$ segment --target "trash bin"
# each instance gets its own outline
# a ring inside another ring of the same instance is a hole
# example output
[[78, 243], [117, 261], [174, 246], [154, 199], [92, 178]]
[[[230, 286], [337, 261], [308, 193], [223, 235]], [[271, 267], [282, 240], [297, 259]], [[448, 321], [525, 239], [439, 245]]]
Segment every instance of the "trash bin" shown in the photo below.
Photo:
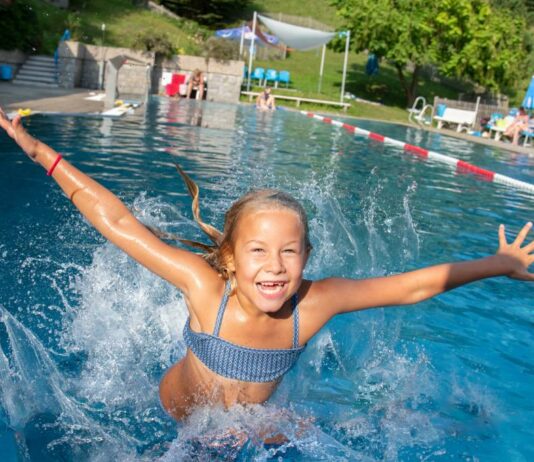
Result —
[[0, 65], [0, 79], [5, 80], [12, 80], [13, 76], [13, 70], [11, 66], [9, 65]]

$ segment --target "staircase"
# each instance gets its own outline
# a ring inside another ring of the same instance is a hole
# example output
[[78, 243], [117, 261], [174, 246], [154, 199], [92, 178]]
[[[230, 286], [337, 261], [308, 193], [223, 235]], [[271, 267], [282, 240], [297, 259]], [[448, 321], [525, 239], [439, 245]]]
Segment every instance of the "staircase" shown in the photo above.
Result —
[[53, 57], [45, 56], [30, 56], [23, 65], [12, 82], [15, 84], [27, 85], [45, 87], [58, 87], [56, 79], [56, 69]]

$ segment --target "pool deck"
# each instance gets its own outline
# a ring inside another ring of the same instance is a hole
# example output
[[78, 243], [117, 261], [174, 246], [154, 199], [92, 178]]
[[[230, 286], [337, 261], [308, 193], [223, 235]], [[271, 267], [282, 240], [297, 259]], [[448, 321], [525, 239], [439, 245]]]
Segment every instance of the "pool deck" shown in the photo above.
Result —
[[29, 108], [33, 112], [42, 112], [87, 113], [102, 112], [104, 109], [104, 102], [88, 100], [84, 99], [96, 93], [86, 89], [63, 89], [52, 87], [40, 87], [21, 85], [17, 85], [7, 82], [0, 82], [0, 106], [6, 113]]
[[[64, 89], [52, 87], [40, 87], [20, 85], [16, 85], [9, 82], [0, 82], [0, 106], [6, 112], [10, 112], [29, 108], [33, 112], [54, 112], [79, 114], [90, 113], [101, 113], [104, 109], [104, 102], [88, 100], [86, 98], [102, 92], [85, 89]], [[449, 136], [484, 145], [508, 152], [534, 155], [534, 146], [515, 146], [510, 143], [474, 136], [445, 129], [440, 130], [426, 126], [420, 128], [422, 129], [443, 135]], [[407, 123], [402, 125], [418, 128], [411, 124]], [[331, 116], [344, 117], [348, 116], [337, 114]]]

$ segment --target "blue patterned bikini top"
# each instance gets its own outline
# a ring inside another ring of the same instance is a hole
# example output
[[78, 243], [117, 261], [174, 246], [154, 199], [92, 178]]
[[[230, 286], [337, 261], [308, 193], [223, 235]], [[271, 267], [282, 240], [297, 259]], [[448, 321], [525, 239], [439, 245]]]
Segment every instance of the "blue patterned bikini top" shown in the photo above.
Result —
[[292, 297], [294, 330], [293, 335], [293, 346], [289, 349], [259, 349], [240, 346], [219, 338], [219, 332], [230, 292], [230, 285], [227, 281], [224, 295], [219, 307], [213, 334], [200, 333], [192, 331], [190, 325], [190, 317], [186, 322], [183, 333], [184, 341], [187, 346], [204, 365], [217, 374], [229, 378], [247, 382], [269, 382], [277, 380], [292, 367], [306, 346], [299, 347], [298, 343], [299, 335], [299, 322], [297, 298], [296, 294]]

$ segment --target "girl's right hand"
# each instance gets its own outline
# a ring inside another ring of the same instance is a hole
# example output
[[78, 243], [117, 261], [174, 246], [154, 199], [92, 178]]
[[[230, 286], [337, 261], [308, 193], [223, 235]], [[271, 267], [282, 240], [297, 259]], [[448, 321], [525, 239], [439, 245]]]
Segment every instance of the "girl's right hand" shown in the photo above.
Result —
[[0, 107], [0, 126], [21, 148], [32, 160], [36, 161], [37, 149], [38, 141], [26, 132], [21, 121], [21, 116], [17, 115], [11, 122]]

